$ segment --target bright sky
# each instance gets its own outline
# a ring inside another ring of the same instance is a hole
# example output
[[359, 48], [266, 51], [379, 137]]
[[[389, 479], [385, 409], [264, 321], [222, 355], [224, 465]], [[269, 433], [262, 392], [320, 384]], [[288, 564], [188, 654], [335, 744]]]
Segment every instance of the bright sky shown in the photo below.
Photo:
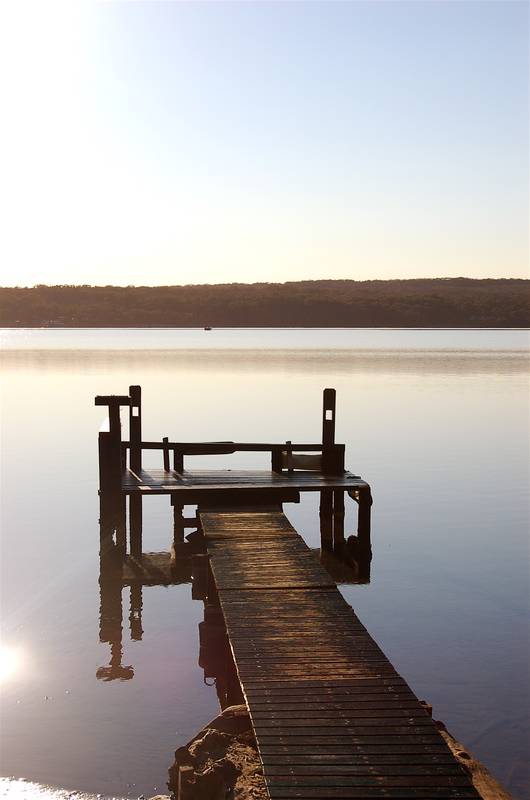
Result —
[[29, 286], [36, 283], [165, 284], [327, 278], [379, 278], [465, 275], [473, 277], [528, 276], [528, 3], [509, 0], [320, 2], [149, 2], [95, 3], [7, 0], [0, 9], [0, 70], [2, 78], [0, 284]]

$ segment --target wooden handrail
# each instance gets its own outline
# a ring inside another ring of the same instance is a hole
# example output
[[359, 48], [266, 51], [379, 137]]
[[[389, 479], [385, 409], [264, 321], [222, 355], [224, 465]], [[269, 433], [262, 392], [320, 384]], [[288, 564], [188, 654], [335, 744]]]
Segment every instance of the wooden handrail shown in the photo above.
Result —
[[[190, 443], [163, 441], [147, 441], [141, 443], [142, 450], [176, 450], [185, 455], [230, 454], [238, 452], [269, 452], [286, 450], [286, 443], [255, 443], [221, 442]], [[322, 443], [302, 444], [294, 443], [288, 446], [292, 451], [307, 452], [322, 452], [323, 447]], [[126, 450], [130, 448], [130, 441], [122, 441], [122, 447]]]

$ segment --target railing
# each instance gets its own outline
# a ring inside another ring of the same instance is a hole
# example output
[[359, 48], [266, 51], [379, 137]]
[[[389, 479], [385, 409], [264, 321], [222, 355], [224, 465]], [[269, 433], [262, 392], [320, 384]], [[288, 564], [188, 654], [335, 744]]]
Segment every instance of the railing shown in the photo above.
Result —
[[[142, 470], [142, 451], [162, 450], [164, 470], [170, 471], [170, 453], [173, 453], [173, 470], [180, 473], [184, 470], [184, 456], [213, 455], [225, 455], [240, 452], [269, 452], [271, 456], [271, 469], [275, 472], [302, 470], [318, 471], [329, 476], [344, 473], [344, 445], [335, 443], [335, 389], [325, 389], [323, 395], [322, 428], [322, 443], [258, 443], [254, 442], [246, 443], [229, 441], [219, 442], [173, 442], [166, 437], [159, 441], [141, 441], [141, 387], [129, 386], [129, 395], [96, 396], [95, 405], [109, 407], [109, 431], [99, 433], [100, 489], [114, 494], [121, 491], [121, 475], [128, 466], [134, 473]], [[121, 441], [120, 409], [123, 405], [129, 409], [129, 441]]]
[[[165, 438], [161, 442], [153, 441], [141, 442], [139, 446], [141, 451], [161, 450], [163, 454], [163, 464], [166, 471], [170, 471], [170, 453], [173, 454], [173, 471], [182, 472], [184, 456], [213, 455], [227, 455], [242, 452], [262, 452], [271, 454], [271, 467], [273, 471], [316, 470], [323, 472], [324, 451], [333, 456], [331, 462], [334, 473], [344, 471], [344, 445], [334, 444], [326, 446], [321, 443], [275, 443], [209, 442], [172, 442]], [[121, 444], [122, 466], [127, 464], [127, 452], [131, 453], [133, 446], [130, 441], [123, 441]], [[134, 469], [129, 458], [131, 469]]]

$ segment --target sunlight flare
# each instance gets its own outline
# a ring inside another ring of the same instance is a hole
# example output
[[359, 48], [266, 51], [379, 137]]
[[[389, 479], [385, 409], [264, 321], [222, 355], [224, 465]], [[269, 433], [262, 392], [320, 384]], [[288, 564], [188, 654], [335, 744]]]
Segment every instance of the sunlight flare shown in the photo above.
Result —
[[0, 684], [4, 683], [16, 674], [20, 669], [22, 662], [22, 655], [20, 649], [7, 645], [0, 645]]

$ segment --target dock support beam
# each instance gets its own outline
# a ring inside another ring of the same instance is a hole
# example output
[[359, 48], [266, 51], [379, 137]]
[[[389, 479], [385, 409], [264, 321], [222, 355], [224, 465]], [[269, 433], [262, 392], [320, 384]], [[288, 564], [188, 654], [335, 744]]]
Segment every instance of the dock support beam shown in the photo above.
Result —
[[129, 390], [130, 401], [129, 410], [129, 429], [130, 449], [129, 464], [132, 471], [139, 472], [142, 468], [142, 429], [141, 406], [141, 387], [136, 385], [130, 385]]
[[178, 502], [173, 502], [173, 498], [171, 498], [173, 509], [173, 539], [176, 550], [184, 541], [184, 523], [183, 514], [184, 506]]
[[329, 489], [325, 489], [320, 492], [320, 506], [319, 510], [320, 520], [321, 548], [329, 551], [333, 551], [333, 490]]
[[109, 417], [109, 430], [100, 432], [98, 437], [99, 463], [100, 519], [104, 528], [111, 528], [115, 537], [115, 544], [123, 556], [126, 551], [126, 508], [125, 499], [121, 490], [121, 478], [124, 465], [122, 458], [120, 407], [131, 405], [129, 396], [109, 395], [111, 396], [96, 396], [95, 401], [95, 406], [107, 406]]
[[372, 497], [369, 487], [365, 489], [359, 490], [358, 495], [359, 510], [358, 523], [358, 530], [359, 544], [364, 554], [371, 556], [371, 515]]
[[138, 557], [142, 556], [142, 498], [141, 494], [131, 494], [129, 497], [129, 528], [130, 552], [132, 556]]
[[344, 494], [343, 490], [340, 489], [333, 492], [333, 550], [337, 555], [341, 555], [343, 551], [345, 541], [344, 536], [344, 529], [345, 509]]
[[[130, 403], [129, 408], [129, 436], [130, 442], [129, 461], [130, 469], [137, 474], [142, 470], [142, 429], [141, 406], [141, 387], [137, 385], [130, 385], [129, 390]], [[129, 498], [129, 522], [130, 554], [139, 558], [142, 554], [142, 494], [131, 494]]]

